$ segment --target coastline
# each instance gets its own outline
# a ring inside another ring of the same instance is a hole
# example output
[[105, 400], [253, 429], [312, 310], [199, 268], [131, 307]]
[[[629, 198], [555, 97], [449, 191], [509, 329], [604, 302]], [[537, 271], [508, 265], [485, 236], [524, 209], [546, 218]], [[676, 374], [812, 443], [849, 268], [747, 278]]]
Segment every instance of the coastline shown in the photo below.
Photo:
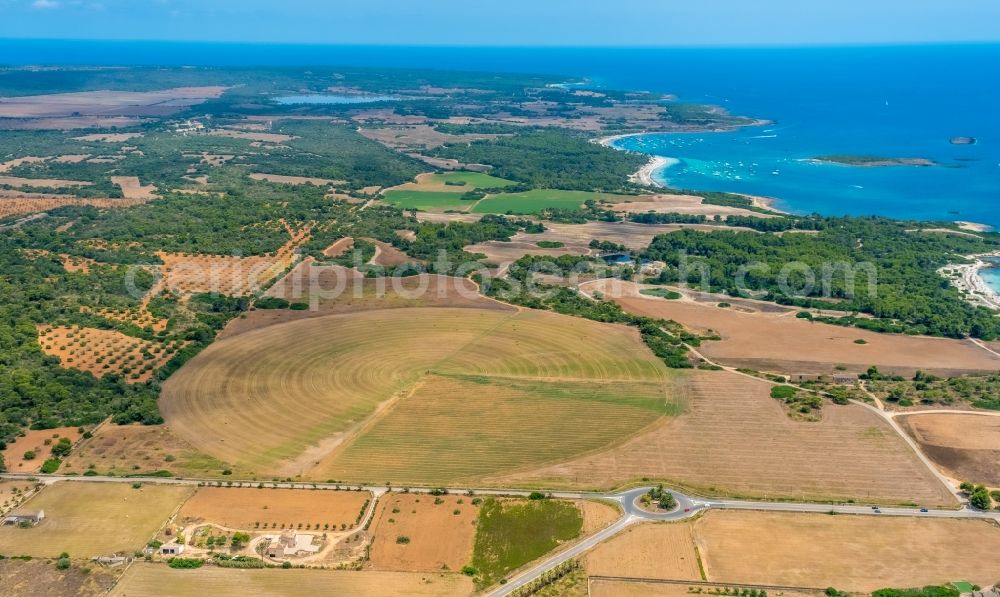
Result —
[[967, 301], [974, 305], [981, 306], [995, 310], [1000, 310], [1000, 294], [988, 285], [980, 274], [981, 270], [996, 267], [994, 263], [987, 262], [984, 258], [989, 257], [1000, 257], [1000, 252], [968, 256], [975, 261], [970, 264], [949, 264], [938, 270], [939, 274], [948, 279], [951, 284], [955, 286]]
[[983, 233], [992, 231], [993, 227], [989, 225], [974, 222], [962, 221], [954, 221], [960, 229], [975, 232], [979, 232]]
[[639, 184], [650, 187], [662, 188], [666, 186], [658, 182], [652, 177], [654, 173], [677, 162], [676, 158], [669, 158], [658, 156], [651, 156], [650, 161], [635, 173], [630, 176], [630, 180]]

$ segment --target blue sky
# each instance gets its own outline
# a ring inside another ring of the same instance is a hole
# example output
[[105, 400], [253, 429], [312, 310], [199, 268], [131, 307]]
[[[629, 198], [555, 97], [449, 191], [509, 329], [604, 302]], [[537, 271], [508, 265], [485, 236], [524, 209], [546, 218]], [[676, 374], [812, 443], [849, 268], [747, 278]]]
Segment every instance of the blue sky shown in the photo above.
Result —
[[933, 42], [1000, 41], [1000, 0], [353, 0], [0, 0], [0, 14], [5, 22], [3, 37], [234, 41], [412, 45], [651, 46], [847, 44]]

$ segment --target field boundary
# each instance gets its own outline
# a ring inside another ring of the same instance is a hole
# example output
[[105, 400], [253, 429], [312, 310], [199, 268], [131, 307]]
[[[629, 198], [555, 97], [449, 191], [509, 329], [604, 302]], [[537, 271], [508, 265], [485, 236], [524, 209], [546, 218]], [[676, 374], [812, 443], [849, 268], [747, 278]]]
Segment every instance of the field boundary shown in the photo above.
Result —
[[759, 584], [731, 582], [716, 582], [700, 580], [688, 580], [614, 576], [588, 575], [588, 586], [593, 580], [602, 581], [657, 584], [682, 585], [717, 587], [733, 587], [772, 590], [803, 591], [824, 592], [827, 588]]

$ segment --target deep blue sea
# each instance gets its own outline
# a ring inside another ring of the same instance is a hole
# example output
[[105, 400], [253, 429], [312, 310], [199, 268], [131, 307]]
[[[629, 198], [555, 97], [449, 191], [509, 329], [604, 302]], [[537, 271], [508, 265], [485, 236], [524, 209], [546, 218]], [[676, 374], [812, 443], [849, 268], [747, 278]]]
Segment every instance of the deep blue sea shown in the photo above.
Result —
[[[959, 45], [753, 49], [657, 49], [421, 48], [143, 42], [101, 42], [0, 40], [0, 62], [11, 64], [69, 63], [88, 64], [234, 65], [328, 65], [429, 68], [540, 73], [588, 78], [594, 86], [675, 93], [681, 100], [716, 103], [737, 114], [772, 120], [776, 124], [728, 133], [652, 135], [622, 140], [619, 146], [679, 160], [675, 165], [658, 173], [658, 178], [674, 187], [741, 192], [777, 198], [779, 207], [799, 213], [846, 214], [880, 214], [904, 219], [965, 220], [1000, 226], [1000, 45]], [[927, 158], [940, 163], [937, 167], [862, 168], [801, 161], [815, 156], [835, 153]], [[979, 141], [974, 145], [950, 145], [950, 137], [971, 135]]]

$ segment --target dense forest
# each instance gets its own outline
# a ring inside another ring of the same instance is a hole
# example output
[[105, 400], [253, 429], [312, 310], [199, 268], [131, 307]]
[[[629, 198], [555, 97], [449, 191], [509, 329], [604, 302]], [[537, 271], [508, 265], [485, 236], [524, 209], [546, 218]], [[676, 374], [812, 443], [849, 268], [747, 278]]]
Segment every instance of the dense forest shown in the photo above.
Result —
[[686, 282], [711, 291], [739, 295], [746, 290], [764, 292], [763, 298], [787, 304], [824, 307], [866, 313], [887, 321], [853, 320], [849, 323], [879, 329], [955, 337], [972, 336], [989, 340], [1000, 335], [1000, 323], [991, 311], [971, 305], [935, 271], [960, 256], [995, 250], [1000, 243], [994, 236], [984, 238], [914, 231], [914, 224], [875, 217], [867, 218], [822, 218], [816, 222], [817, 234], [752, 234], [724, 231], [700, 232], [688, 230], [656, 237], [641, 257], [665, 262], [669, 266], [656, 280], [662, 283]]
[[556, 129], [538, 129], [515, 136], [467, 143], [447, 145], [431, 153], [438, 157], [456, 159], [465, 163], [489, 164], [494, 167], [490, 174], [503, 178], [527, 184], [537, 188], [614, 192], [629, 189], [628, 177], [648, 161], [647, 156], [630, 152], [616, 151], [591, 142], [583, 135]]

